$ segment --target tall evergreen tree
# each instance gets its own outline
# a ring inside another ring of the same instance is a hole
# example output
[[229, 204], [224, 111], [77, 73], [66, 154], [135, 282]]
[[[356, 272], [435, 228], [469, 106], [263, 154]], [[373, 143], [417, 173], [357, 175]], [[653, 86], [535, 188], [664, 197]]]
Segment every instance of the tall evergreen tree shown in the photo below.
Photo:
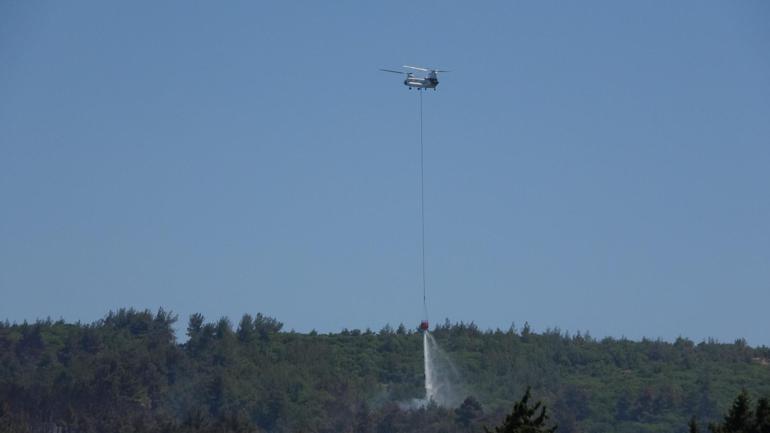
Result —
[[464, 401], [455, 411], [455, 419], [457, 423], [463, 425], [467, 430], [473, 422], [483, 416], [483, 408], [477, 399], [469, 395]]
[[757, 403], [755, 413], [754, 431], [757, 433], [770, 433], [770, 401], [766, 398], [760, 398]]
[[747, 391], [744, 389], [737, 397], [724, 420], [721, 430], [716, 430], [715, 433], [749, 433], [751, 424], [751, 418], [752, 416], [749, 397]]
[[760, 398], [757, 403], [755, 413], [751, 412], [751, 402], [747, 391], [744, 389], [734, 401], [722, 423], [709, 424], [709, 428], [712, 433], [770, 433], [770, 406], [767, 398]]
[[255, 333], [254, 328], [253, 317], [249, 314], [244, 314], [238, 326], [237, 333], [239, 341], [246, 343], [250, 342], [252, 340]]
[[690, 420], [688, 424], [688, 432], [691, 433], [698, 433], [699, 431], [695, 416], [693, 416]]
[[546, 422], [548, 418], [546, 406], [542, 405], [540, 400], [530, 407], [529, 400], [531, 397], [531, 389], [529, 386], [524, 395], [520, 401], [515, 404], [511, 414], [507, 415], [503, 424], [497, 427], [493, 430], [489, 430], [485, 425], [485, 433], [552, 433], [556, 431], [557, 426], [547, 427]]

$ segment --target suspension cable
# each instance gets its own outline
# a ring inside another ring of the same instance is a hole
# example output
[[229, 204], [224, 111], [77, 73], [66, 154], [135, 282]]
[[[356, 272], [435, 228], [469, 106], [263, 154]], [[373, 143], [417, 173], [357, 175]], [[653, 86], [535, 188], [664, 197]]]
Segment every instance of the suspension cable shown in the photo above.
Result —
[[419, 160], [420, 164], [419, 179], [419, 183], [420, 193], [419, 197], [420, 203], [421, 240], [421, 271], [423, 295], [423, 300], [424, 318], [428, 321], [427, 297], [425, 263], [425, 222], [424, 199], [424, 159], [423, 136], [423, 114], [422, 91], [418, 89], [420, 128], [420, 149]]

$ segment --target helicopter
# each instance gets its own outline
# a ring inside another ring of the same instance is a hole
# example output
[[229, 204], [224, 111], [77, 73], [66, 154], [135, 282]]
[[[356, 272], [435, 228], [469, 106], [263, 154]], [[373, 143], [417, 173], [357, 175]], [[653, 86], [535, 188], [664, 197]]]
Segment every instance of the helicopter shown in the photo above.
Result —
[[380, 69], [381, 71], [406, 75], [406, 78], [403, 83], [411, 90], [412, 88], [421, 89], [432, 89], [436, 90], [436, 87], [439, 83], [437, 76], [437, 73], [442, 72], [451, 72], [446, 70], [440, 70], [415, 66], [403, 65], [403, 68], [408, 68], [428, 73], [423, 77], [416, 77], [413, 72], [408, 72], [386, 69]]

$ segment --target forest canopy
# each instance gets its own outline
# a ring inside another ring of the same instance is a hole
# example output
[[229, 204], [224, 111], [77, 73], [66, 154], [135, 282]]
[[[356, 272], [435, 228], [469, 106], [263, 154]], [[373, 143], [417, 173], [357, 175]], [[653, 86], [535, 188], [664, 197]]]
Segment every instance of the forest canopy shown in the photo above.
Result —
[[461, 376], [462, 404], [453, 409], [431, 405], [406, 410], [405, 403], [424, 396], [421, 337], [417, 330], [402, 325], [374, 331], [353, 329], [329, 334], [288, 332], [276, 318], [261, 314], [246, 314], [234, 325], [227, 317], [208, 322], [201, 314], [192, 314], [186, 326], [187, 340], [178, 342], [174, 330], [177, 315], [161, 309], [156, 312], [121, 309], [89, 324], [49, 320], [17, 324], [0, 321], [0, 431], [122, 432], [181, 431], [345, 432], [457, 432], [482, 431], [484, 425], [499, 425], [530, 385], [533, 399], [544, 402], [559, 432], [685, 432], [693, 415], [702, 425], [719, 422], [742, 390], [757, 396], [770, 396], [770, 348], [748, 346], [743, 339], [728, 344], [710, 340], [697, 343], [681, 337], [672, 343], [658, 340], [595, 339], [585, 334], [568, 334], [556, 330], [534, 331], [530, 327], [482, 330], [473, 324], [444, 322], [430, 332], [453, 360]]

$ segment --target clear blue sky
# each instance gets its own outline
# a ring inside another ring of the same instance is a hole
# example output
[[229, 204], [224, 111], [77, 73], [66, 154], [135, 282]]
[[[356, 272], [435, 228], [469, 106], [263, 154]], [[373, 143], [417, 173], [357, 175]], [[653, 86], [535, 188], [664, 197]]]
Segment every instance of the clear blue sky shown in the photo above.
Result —
[[0, 3], [0, 318], [15, 321], [45, 317], [90, 321], [117, 307], [168, 308], [180, 314], [182, 328], [191, 312], [237, 320], [243, 312], [271, 314], [296, 330], [380, 327], [386, 323], [417, 325], [422, 312], [418, 272], [417, 156], [417, 95], [377, 68], [413, 64], [448, 68], [437, 91], [425, 94], [426, 228], [430, 319], [475, 321], [482, 327], [507, 327], [513, 322], [614, 336], [735, 340], [743, 336], [752, 344], [770, 344], [770, 2], [721, 2], [428, 2], [107, 2], [7, 1]]

